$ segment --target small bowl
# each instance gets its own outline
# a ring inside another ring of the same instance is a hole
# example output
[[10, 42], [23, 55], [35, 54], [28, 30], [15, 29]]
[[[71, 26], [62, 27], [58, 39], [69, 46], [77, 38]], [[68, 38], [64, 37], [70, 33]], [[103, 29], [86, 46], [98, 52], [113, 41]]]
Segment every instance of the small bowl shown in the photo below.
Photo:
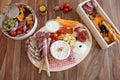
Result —
[[68, 43], [64, 41], [61, 40], [57, 40], [59, 41], [55, 41], [54, 44], [53, 42], [50, 48], [51, 53], [53, 57], [59, 60], [63, 60], [69, 57], [70, 53], [70, 47]]
[[21, 5], [25, 6], [29, 11], [30, 9], [33, 19], [34, 23], [32, 28], [30, 29], [31, 30], [26, 33], [21, 35], [19, 35], [14, 37], [8, 34], [5, 30], [1, 28], [1, 31], [8, 37], [15, 40], [21, 40], [26, 38], [32, 35], [35, 31], [37, 27], [37, 18], [35, 13], [31, 7], [26, 4], [22, 3], [16, 3], [12, 5], [9, 6], [13, 6], [13, 5], [17, 6]]
[[96, 8], [97, 12], [107, 21], [111, 24], [111, 26], [115, 29], [117, 33], [120, 33], [111, 20], [105, 12], [101, 7], [96, 0], [87, 0], [83, 2], [78, 5], [77, 10], [76, 10], [79, 15], [84, 22], [90, 30], [97, 41], [98, 43], [101, 47], [103, 49], [109, 48], [111, 46], [116, 43], [115, 41], [109, 44], [107, 43], [98, 31], [94, 24], [93, 23], [88, 16], [84, 10], [82, 6], [86, 4], [87, 2], [91, 1], [95, 3], [97, 7]]

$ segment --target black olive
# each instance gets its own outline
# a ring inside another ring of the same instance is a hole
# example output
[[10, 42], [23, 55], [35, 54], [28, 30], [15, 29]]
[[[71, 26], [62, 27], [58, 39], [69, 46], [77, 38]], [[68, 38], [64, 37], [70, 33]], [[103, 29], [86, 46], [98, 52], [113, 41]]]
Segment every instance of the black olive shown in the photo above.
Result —
[[83, 45], [79, 45], [80, 49], [82, 46]]
[[108, 33], [108, 31], [106, 27], [104, 27], [106, 26], [102, 24], [103, 25], [100, 25], [101, 34], [102, 33]]

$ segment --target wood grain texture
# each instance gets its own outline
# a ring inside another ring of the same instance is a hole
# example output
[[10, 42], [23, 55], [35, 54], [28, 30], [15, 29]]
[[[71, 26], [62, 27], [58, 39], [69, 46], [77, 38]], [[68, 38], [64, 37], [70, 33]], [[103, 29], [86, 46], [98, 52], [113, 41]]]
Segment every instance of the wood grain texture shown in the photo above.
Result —
[[[32, 65], [27, 56], [26, 52], [25, 41], [27, 40], [17, 41], [7, 38], [0, 30], [0, 80], [120, 80], [120, 44], [116, 44], [109, 48], [110, 49], [102, 50], [94, 38], [93, 39], [93, 43], [92, 48], [89, 54], [81, 63], [74, 67], [70, 69], [64, 71], [51, 73], [51, 78], [47, 77], [46, 72], [44, 71], [40, 74], [38, 74], [38, 69]], [[36, 31], [41, 28], [45, 24], [47, 20], [56, 18], [56, 16], [60, 16], [63, 18], [68, 19], [77, 20], [83, 23], [84, 24], [83, 22], [75, 11], [78, 4], [85, 0], [0, 0], [0, 12], [2, 12], [3, 8], [8, 5], [11, 4], [18, 2], [22, 2], [27, 4], [32, 7], [35, 11], [37, 15], [38, 19], [38, 26]], [[98, 2], [108, 15], [114, 23], [119, 30], [120, 32], [120, 4], [120, 0], [97, 0]], [[74, 10], [67, 14], [65, 14], [62, 12], [56, 12], [53, 10], [55, 6], [60, 5], [61, 5], [66, 2], [68, 2], [72, 7], [73, 5]], [[48, 12], [46, 16], [41, 16], [38, 9], [40, 5], [46, 5], [48, 10]]]

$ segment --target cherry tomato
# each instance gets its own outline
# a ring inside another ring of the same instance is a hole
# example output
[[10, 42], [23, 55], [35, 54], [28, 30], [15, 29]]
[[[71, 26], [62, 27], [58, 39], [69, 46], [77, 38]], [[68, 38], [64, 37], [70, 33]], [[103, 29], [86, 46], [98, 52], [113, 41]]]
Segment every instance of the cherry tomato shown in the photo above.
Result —
[[68, 8], [64, 8], [64, 13], [66, 13], [70, 10]]
[[61, 29], [57, 31], [57, 34], [59, 34], [57, 35], [64, 34], [64, 30]]
[[73, 7], [70, 6], [68, 7], [69, 11], [73, 10]]
[[60, 39], [59, 35], [58, 37], [54, 37], [54, 40], [60, 40]]
[[54, 37], [57, 37], [59, 35], [56, 33], [54, 33]]
[[50, 37], [53, 38], [54, 37], [53, 33], [50, 33]]
[[21, 28], [18, 29], [22, 31], [23, 31], [23, 30], [22, 26]]
[[68, 3], [64, 3], [63, 7], [64, 5], [64, 8], [68, 8], [70, 5]]
[[10, 32], [11, 36], [16, 36], [17, 34], [17, 32], [16, 31], [12, 31]]
[[17, 35], [19, 35], [23, 33], [23, 31], [19, 30], [17, 30]]
[[60, 10], [63, 10], [64, 8], [64, 6], [60, 6]]

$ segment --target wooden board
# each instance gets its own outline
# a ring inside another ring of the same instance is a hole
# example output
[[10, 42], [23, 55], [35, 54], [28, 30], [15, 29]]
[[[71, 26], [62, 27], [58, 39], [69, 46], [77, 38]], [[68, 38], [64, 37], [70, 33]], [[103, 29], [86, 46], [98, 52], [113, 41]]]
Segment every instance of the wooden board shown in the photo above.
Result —
[[[75, 66], [84, 60], [89, 53], [91, 49], [92, 45], [92, 37], [90, 32], [87, 28], [87, 27], [80, 23], [76, 26], [78, 26], [83, 27], [87, 32], [88, 34], [86, 42], [82, 43], [82, 44], [86, 45], [86, 50], [82, 53], [76, 54], [78, 53], [74, 53], [75, 59], [75, 63], [74, 63], [67, 65], [59, 67], [50, 68], [50, 71], [53, 72], [61, 71], [66, 70]], [[28, 53], [27, 51], [28, 55], [28, 56], [33, 65], [35, 65], [38, 69], [40, 65], [40, 61], [37, 60], [30, 55], [33, 54], [29, 48], [28, 49]], [[35, 37], [35, 34], [36, 34], [41, 31], [42, 32], [47, 32], [46, 28], [44, 27], [41, 28], [41, 29], [37, 31], [33, 36]], [[43, 70], [46, 70], [44, 66]]]

